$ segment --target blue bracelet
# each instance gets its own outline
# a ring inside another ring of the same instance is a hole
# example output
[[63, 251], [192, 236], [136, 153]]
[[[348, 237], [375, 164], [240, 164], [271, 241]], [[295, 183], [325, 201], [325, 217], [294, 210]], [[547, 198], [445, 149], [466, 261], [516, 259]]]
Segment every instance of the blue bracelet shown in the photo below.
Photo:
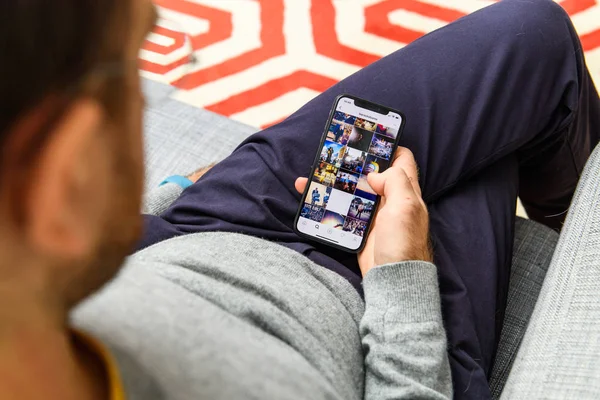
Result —
[[192, 185], [193, 183], [191, 180], [185, 177], [178, 175], [174, 175], [167, 178], [162, 182], [161, 182], [159, 186], [162, 186], [168, 183], [172, 183], [176, 184], [182, 188], [185, 189]]

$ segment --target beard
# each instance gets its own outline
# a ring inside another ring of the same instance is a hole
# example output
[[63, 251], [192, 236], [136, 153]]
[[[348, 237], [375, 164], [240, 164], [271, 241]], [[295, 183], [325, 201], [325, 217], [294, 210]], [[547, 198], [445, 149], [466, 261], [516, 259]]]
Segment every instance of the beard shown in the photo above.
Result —
[[142, 232], [143, 220], [140, 212], [143, 187], [143, 179], [144, 173], [142, 157], [133, 157], [129, 154], [125, 154], [124, 147], [114, 152], [114, 161], [110, 192], [109, 215], [104, 216], [105, 223], [95, 249], [89, 257], [87, 262], [80, 264], [77, 269], [78, 273], [73, 276], [66, 290], [67, 308], [71, 308], [85, 298], [98, 290], [115, 277], [121, 268], [127, 256], [133, 252]]
[[134, 251], [141, 232], [142, 218], [138, 209], [135, 214], [125, 218], [122, 213], [118, 223], [114, 223], [107, 226], [105, 235], [99, 244], [84, 272], [78, 280], [78, 286], [69, 291], [68, 308], [72, 307], [82, 300], [100, 289], [114, 278], [121, 269], [127, 256]]

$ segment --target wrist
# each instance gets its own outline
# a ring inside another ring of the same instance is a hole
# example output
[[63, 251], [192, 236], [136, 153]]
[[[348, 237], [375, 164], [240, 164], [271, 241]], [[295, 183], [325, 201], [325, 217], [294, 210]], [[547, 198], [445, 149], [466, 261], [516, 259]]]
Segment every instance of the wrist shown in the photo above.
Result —
[[205, 167], [203, 167], [191, 174], [192, 175], [186, 176], [188, 177], [186, 178], [195, 183], [196, 182], [211, 169], [217, 164], [213, 163]]
[[393, 264], [398, 263], [415, 261], [422, 262], [433, 262], [433, 255], [429, 247], [425, 248], [415, 249], [414, 248], [409, 251], [404, 252], [400, 254], [394, 255], [389, 254], [387, 255], [384, 254], [379, 257], [375, 257], [375, 264], [379, 266], [380, 265]]

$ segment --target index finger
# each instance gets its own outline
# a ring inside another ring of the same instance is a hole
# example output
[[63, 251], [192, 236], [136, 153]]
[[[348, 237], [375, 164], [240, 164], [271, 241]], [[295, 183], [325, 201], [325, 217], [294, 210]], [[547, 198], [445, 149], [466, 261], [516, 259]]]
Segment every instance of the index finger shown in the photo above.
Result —
[[413, 187], [415, 193], [422, 197], [421, 189], [419, 184], [418, 173], [418, 168], [413, 153], [407, 148], [399, 146], [396, 151], [394, 156], [394, 160], [392, 164], [392, 168], [402, 168], [406, 174]]

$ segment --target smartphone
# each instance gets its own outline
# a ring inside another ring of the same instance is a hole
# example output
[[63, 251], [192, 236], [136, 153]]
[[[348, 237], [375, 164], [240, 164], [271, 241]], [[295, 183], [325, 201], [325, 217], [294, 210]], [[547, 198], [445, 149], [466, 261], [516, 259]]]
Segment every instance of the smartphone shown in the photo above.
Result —
[[336, 99], [326, 125], [309, 179], [294, 222], [294, 228], [297, 234], [342, 250], [355, 253], [363, 248], [379, 202], [379, 198], [367, 182], [368, 173], [383, 172], [390, 166], [404, 126], [405, 118], [401, 112], [351, 95], [341, 95]]

